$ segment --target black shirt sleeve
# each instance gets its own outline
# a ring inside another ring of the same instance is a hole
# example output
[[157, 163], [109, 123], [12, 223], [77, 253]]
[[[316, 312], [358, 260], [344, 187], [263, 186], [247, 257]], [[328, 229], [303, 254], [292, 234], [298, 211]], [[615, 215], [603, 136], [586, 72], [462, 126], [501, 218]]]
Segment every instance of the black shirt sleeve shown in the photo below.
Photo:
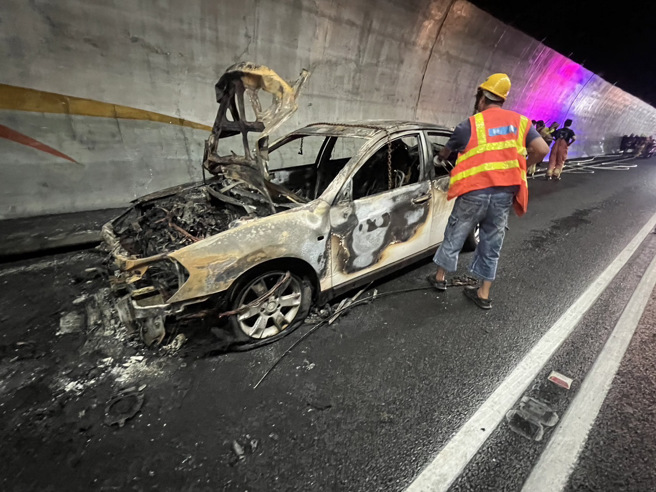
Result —
[[454, 152], [460, 152], [465, 149], [470, 139], [471, 135], [471, 125], [469, 119], [467, 119], [462, 122], [456, 126], [452, 135], [448, 141], [445, 146], [449, 149]]

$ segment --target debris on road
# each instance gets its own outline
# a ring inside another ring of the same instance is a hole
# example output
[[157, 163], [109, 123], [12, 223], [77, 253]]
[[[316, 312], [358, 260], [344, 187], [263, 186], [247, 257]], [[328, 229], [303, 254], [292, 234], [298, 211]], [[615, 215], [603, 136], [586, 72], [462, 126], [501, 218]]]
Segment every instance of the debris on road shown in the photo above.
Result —
[[315, 363], [311, 363], [306, 359], [304, 359], [302, 365], [296, 367], [297, 370], [304, 369], [307, 371], [309, 371], [313, 369], [316, 365]]
[[232, 449], [235, 454], [239, 460], [244, 460], [245, 458], [245, 451], [243, 447], [235, 440], [234, 440], [232, 444]]
[[168, 355], [172, 355], [179, 351], [182, 346], [187, 340], [186, 336], [182, 333], [179, 333], [174, 339], [171, 343], [162, 347], [162, 351], [168, 354]]
[[333, 308], [330, 304], [326, 304], [320, 307], [313, 306], [309, 314], [306, 318], [305, 322], [308, 324], [315, 324], [326, 320], [331, 317], [335, 313]]
[[88, 296], [85, 294], [84, 294], [73, 300], [72, 304], [74, 305], [78, 305], [83, 303], [87, 301], [88, 300]]
[[523, 397], [520, 403], [520, 409], [526, 414], [531, 416], [534, 420], [547, 427], [553, 427], [558, 422], [559, 418], [557, 414], [545, 403], [537, 399], [530, 397]]
[[144, 394], [136, 387], [131, 387], [122, 391], [107, 404], [105, 412], [105, 424], [109, 426], [116, 425], [123, 427], [126, 421], [132, 418], [138, 413], [142, 406], [144, 401]]
[[[430, 289], [430, 287], [420, 287], [380, 293], [375, 288], [372, 294], [362, 299], [358, 299], [362, 294], [371, 284], [365, 288], [361, 290], [352, 299], [347, 299], [348, 304], [343, 301], [339, 304], [343, 307], [334, 310], [334, 313], [330, 319], [335, 319], [342, 313], [358, 305], [369, 303], [376, 299], [387, 296]], [[257, 388], [291, 350], [321, 327], [330, 323], [329, 319], [323, 319], [316, 324], [288, 348], [264, 374], [260, 380], [253, 386], [253, 390]], [[464, 279], [460, 277], [454, 277], [457, 281], [459, 285], [471, 285], [464, 282], [478, 282], [473, 277], [464, 276]], [[332, 308], [327, 308], [330, 312]]]
[[517, 410], [511, 410], [506, 415], [506, 419], [511, 430], [516, 433], [528, 439], [540, 442], [544, 434], [544, 429], [542, 425], [531, 420], [530, 417]]
[[466, 275], [456, 276], [450, 278], [447, 283], [447, 287], [469, 286], [473, 286], [478, 285], [478, 281], [476, 278]]
[[63, 314], [60, 319], [59, 325], [59, 329], [56, 333], [57, 336], [59, 336], [67, 334], [78, 333], [82, 331], [82, 327], [84, 323], [84, 315], [80, 313], [76, 312], [69, 312]]
[[327, 410], [333, 407], [331, 403], [319, 403], [307, 402], [307, 404], [310, 408], [310, 410], [323, 411]]
[[546, 378], [553, 383], [565, 389], [570, 390], [573, 379], [566, 376], [556, 371], [552, 371], [550, 375]]
[[[328, 321], [329, 326], [340, 316], [347, 311], [350, 306], [368, 289], [371, 283], [366, 287], [359, 291], [351, 298], [346, 298], [341, 301], [332, 317]], [[377, 289], [371, 297], [371, 300], [376, 297]]]
[[558, 415], [553, 411], [551, 407], [542, 401], [531, 397], [523, 397], [520, 402], [519, 408], [510, 410], [506, 415], [506, 419], [512, 431], [522, 436], [535, 441], [541, 441], [544, 434], [544, 427], [551, 427], [555, 426], [559, 419]]

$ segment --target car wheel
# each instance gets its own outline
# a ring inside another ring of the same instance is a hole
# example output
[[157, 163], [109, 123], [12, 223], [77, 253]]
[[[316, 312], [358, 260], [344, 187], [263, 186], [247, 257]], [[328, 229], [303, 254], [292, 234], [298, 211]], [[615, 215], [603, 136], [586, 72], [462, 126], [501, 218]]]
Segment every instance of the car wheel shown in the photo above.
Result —
[[479, 242], [480, 230], [480, 226], [477, 224], [473, 230], [471, 231], [464, 244], [462, 250], [465, 251], [470, 252], [475, 250]]
[[[302, 322], [308, 314], [312, 299], [312, 289], [309, 281], [291, 272], [286, 280], [287, 272], [276, 270], [257, 274], [241, 283], [236, 289], [232, 297], [232, 310], [238, 313], [230, 317], [230, 321], [237, 334], [251, 342], [265, 341], [270, 342], [288, 334]], [[270, 291], [280, 283], [279, 287], [272, 292]]]

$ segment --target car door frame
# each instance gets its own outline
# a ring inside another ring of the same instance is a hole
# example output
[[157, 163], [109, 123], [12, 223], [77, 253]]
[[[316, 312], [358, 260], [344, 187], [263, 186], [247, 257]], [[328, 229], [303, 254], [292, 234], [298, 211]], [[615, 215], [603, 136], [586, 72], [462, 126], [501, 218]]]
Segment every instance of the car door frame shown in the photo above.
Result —
[[[433, 203], [432, 206], [433, 213], [429, 236], [429, 243], [431, 248], [435, 248], [443, 241], [445, 228], [456, 200], [447, 200], [447, 195], [450, 177], [448, 173], [448, 175], [437, 177], [434, 174], [431, 178], [432, 198]], [[432, 146], [429, 140], [429, 134], [435, 134], [449, 138], [453, 132], [451, 131], [435, 129], [424, 129], [424, 136], [430, 165], [433, 166], [434, 158]], [[431, 169], [427, 165], [427, 171], [430, 174]]]
[[[424, 256], [432, 247], [429, 243], [428, 231], [432, 223], [432, 184], [429, 171], [429, 151], [426, 137], [422, 129], [409, 129], [390, 133], [389, 137], [390, 141], [408, 136], [416, 136], [420, 147], [419, 158], [420, 172], [418, 182], [383, 193], [390, 193], [413, 185], [417, 190], [404, 190], [409, 193], [417, 193], [412, 206], [425, 205], [426, 213], [422, 223], [409, 238], [401, 243], [415, 242], [416, 248], [405, 246], [412, 251], [405, 256], [381, 263], [380, 258], [385, 252], [398, 243], [390, 242], [378, 252], [379, 259], [366, 266], [350, 272], [346, 271], [344, 258], [338, 258], [338, 251], [352, 253], [343, 244], [345, 234], [338, 229], [348, 218], [343, 216], [345, 212], [354, 214], [358, 201], [384, 201], [385, 197], [380, 193], [356, 200], [352, 200], [352, 189], [353, 177], [380, 148], [387, 143], [388, 136], [384, 134], [368, 145], [366, 150], [350, 168], [332, 202], [330, 214], [331, 230], [330, 234], [331, 264], [333, 290], [342, 292], [360, 284], [386, 274], [391, 270], [400, 268], [406, 264], [416, 260], [418, 256]], [[350, 186], [350, 200], [343, 200], [343, 194]], [[388, 196], [388, 201], [393, 198]]]

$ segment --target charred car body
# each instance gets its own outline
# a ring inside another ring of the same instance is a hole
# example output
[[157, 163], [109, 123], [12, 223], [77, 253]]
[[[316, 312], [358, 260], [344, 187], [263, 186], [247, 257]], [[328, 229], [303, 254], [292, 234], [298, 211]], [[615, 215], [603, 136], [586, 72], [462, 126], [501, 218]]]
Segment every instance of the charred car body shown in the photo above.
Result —
[[[179, 186], [137, 199], [123, 214], [104, 226], [102, 234], [117, 267], [113, 286], [122, 296], [118, 303], [122, 321], [139, 331], [147, 344], [162, 342], [168, 322], [177, 318], [223, 314], [242, 342], [270, 341], [284, 335], [305, 318], [312, 303], [321, 304], [340, 293], [432, 252], [441, 239], [453, 202], [447, 202], [448, 170], [433, 165], [433, 159], [452, 131], [436, 125], [394, 121], [313, 124], [293, 132], [269, 145], [267, 135], [295, 110], [298, 93], [308, 75], [305, 71], [294, 85], [287, 84], [271, 70], [247, 63], [231, 67], [217, 84], [217, 99], [220, 105], [214, 128], [206, 144], [203, 182]], [[228, 137], [236, 137], [243, 145], [243, 154], [218, 155], [217, 146]], [[258, 89], [273, 93], [273, 107], [263, 112], [256, 96]], [[254, 122], [244, 120], [244, 95], [250, 95], [255, 114]], [[260, 132], [255, 152], [249, 151], [248, 132]]]

